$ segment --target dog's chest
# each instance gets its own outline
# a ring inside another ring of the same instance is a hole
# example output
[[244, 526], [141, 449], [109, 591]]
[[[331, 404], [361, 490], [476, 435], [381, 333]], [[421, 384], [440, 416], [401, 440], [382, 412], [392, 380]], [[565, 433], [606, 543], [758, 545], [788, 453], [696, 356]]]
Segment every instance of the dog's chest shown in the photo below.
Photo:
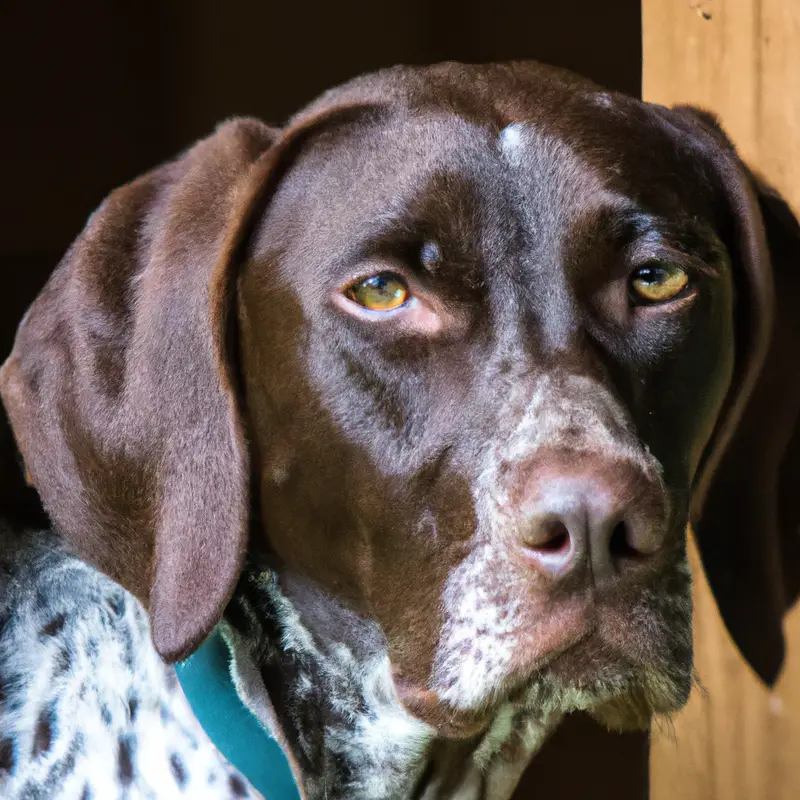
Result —
[[328, 726], [325, 732], [326, 751], [336, 757], [327, 761], [329, 766], [320, 779], [310, 783], [310, 798], [346, 797], [361, 800], [408, 800], [413, 797], [422, 800], [506, 800], [511, 796], [522, 773], [553, 727], [520, 708], [510, 704], [501, 708], [487, 731], [475, 739], [459, 742], [437, 739], [429, 727], [411, 718], [390, 695], [391, 689], [386, 679], [385, 703], [370, 703], [380, 696], [373, 692], [357, 713], [341, 724]]
[[227, 763], [199, 727], [179, 689], [173, 671], [160, 661], [151, 645], [146, 617], [138, 603], [119, 587], [76, 560], [57, 553], [32, 550], [16, 561], [0, 606], [0, 796], [7, 800], [117, 800], [191, 798], [199, 800], [256, 797], [246, 781]]
[[[137, 601], [99, 573], [51, 547], [39, 546], [26, 551], [0, 580], [6, 583], [0, 606], [0, 796], [7, 800], [42, 798], [49, 800], [164, 800], [187, 797], [202, 800], [259, 796], [241, 775], [221, 756], [194, 718], [171, 669], [164, 666], [152, 647], [146, 615]], [[506, 800], [528, 762], [549, 731], [549, 727], [510, 706], [501, 710], [484, 736], [463, 744], [437, 741], [431, 728], [410, 716], [396, 700], [386, 655], [360, 660], [344, 645], [322, 653], [288, 606], [276, 610], [284, 627], [281, 651], [290, 650], [296, 667], [285, 707], [295, 733], [295, 746], [305, 759], [304, 777], [309, 800], [343, 798], [350, 800]]]

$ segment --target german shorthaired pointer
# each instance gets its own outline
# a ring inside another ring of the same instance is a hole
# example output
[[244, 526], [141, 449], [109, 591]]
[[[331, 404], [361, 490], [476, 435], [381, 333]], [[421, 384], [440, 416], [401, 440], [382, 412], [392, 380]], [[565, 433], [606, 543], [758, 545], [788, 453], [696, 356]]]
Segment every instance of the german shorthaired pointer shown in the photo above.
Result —
[[388, 69], [326, 93], [279, 130], [252, 119], [231, 120], [176, 160], [113, 192], [92, 217], [28, 313], [1, 376], [2, 394], [27, 471], [71, 556], [48, 535], [24, 537], [5, 573], [0, 663], [0, 792], [4, 798], [227, 797], [253, 794], [198, 729], [166, 665], [190, 655], [215, 629], [227, 640], [240, 697], [284, 748], [303, 797], [360, 799], [510, 798], [526, 764], [564, 714], [580, 708], [613, 729], [641, 728], [684, 705], [692, 683], [691, 601], [684, 532], [692, 520], [722, 612], [740, 646], [765, 678], [774, 679], [783, 655], [779, 616], [797, 593], [797, 575], [750, 546], [755, 535], [797, 562], [800, 384], [795, 348], [800, 339], [800, 234], [789, 208], [745, 168], [712, 116], [688, 107], [668, 109], [611, 93], [561, 70], [519, 64]]

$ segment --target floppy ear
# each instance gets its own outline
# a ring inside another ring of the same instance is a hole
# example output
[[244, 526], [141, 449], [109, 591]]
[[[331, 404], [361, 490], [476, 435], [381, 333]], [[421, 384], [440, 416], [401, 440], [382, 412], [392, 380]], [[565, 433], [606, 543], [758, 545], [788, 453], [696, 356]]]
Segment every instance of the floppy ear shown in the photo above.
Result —
[[227, 320], [235, 254], [259, 197], [276, 133], [255, 119], [230, 121], [178, 159], [113, 192], [96, 211], [22, 321], [12, 353], [0, 372], [0, 389], [27, 470], [57, 528], [76, 552], [136, 595], [150, 610], [154, 643], [162, 657], [176, 661], [194, 649], [218, 621], [235, 585], [245, 554], [248, 526], [248, 459], [228, 352]]
[[732, 222], [733, 240], [729, 245], [733, 261], [736, 296], [736, 365], [730, 395], [700, 467], [693, 494], [692, 523], [708, 579], [726, 626], [744, 656], [765, 682], [772, 684], [777, 679], [784, 658], [783, 617], [800, 593], [800, 330], [800, 226], [786, 202], [770, 187], [742, 164], [713, 114], [686, 106], [674, 109], [690, 129], [721, 184]]

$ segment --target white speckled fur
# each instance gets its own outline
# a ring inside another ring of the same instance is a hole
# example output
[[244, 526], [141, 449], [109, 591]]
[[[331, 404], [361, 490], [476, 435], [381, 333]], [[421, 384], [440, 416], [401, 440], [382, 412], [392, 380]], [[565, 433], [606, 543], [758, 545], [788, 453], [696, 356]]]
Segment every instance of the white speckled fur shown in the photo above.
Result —
[[[85, 564], [63, 553], [60, 544], [48, 534], [39, 534], [23, 545], [12, 545], [17, 553], [11, 574], [0, 577], [0, 669], [0, 741], [13, 743], [13, 770], [0, 769], [0, 796], [5, 800], [117, 800], [191, 798], [195, 800], [226, 800], [237, 797], [260, 797], [225, 760], [200, 728], [179, 688], [172, 669], [164, 665], [152, 647], [146, 613], [132, 596]], [[130, 743], [130, 781], [120, 776], [122, 742]], [[170, 759], [174, 760], [185, 776], [181, 787]], [[0, 541], [6, 554], [12, 546], [1, 531]]]
[[[517, 474], [521, 465], [532, 460], [540, 449], [564, 447], [574, 454], [601, 452], [604, 458], [631, 463], [656, 480], [661, 480], [660, 466], [656, 460], [624, 438], [628, 425], [603, 387], [582, 376], [565, 376], [559, 381], [544, 375], [526, 398], [514, 394], [522, 390], [511, 387], [508, 408], [525, 408], [509, 423], [510, 435], [500, 438], [485, 452], [481, 473], [474, 490], [475, 507], [480, 521], [470, 555], [449, 573], [444, 592], [445, 621], [437, 648], [431, 687], [454, 708], [467, 711], [481, 709], [503, 691], [507, 669], [519, 640], [521, 599], [513, 593], [518, 582], [509, 568], [507, 537], [526, 520], [520, 509], [510, 508], [508, 483], [503, 474]], [[592, 403], [570, 403], [569, 397], [593, 398]], [[582, 431], [581, 439], [567, 432]]]
[[[444, 605], [447, 610], [447, 617], [441, 636], [434, 667], [433, 688], [437, 690], [442, 698], [456, 708], [467, 710], [479, 709], [492, 699], [493, 692], [502, 686], [511, 659], [518, 641], [516, 631], [517, 602], [508, 597], [499, 602], [492, 597], [485, 577], [502, 563], [503, 552], [488, 542], [477, 548], [449, 575], [444, 594]], [[498, 574], [494, 571], [493, 582]]]
[[[280, 591], [272, 575], [266, 573], [258, 579], [258, 589], [269, 597], [271, 606], [279, 620], [283, 651], [297, 657], [298, 663], [314, 664], [314, 678], [298, 667], [299, 675], [294, 687], [298, 697], [315, 689], [317, 683], [323, 683], [326, 700], [341, 719], [339, 723], [330, 723], [322, 733], [327, 751], [351, 765], [354, 779], [347, 787], [347, 797], [356, 800], [378, 800], [407, 797], [425, 762], [425, 754], [434, 735], [433, 729], [412, 717], [398, 702], [391, 677], [389, 661], [385, 652], [378, 652], [365, 661], [358, 661], [348, 647], [340, 643], [325, 651], [319, 647], [292, 604]], [[252, 654], [254, 642], [226, 624], [225, 635], [234, 652], [240, 695], [248, 699], [251, 708], [268, 728], [276, 730], [264, 687]], [[323, 775], [320, 779], [307, 781], [308, 797], [339, 797], [335, 778]], [[259, 697], [267, 699], [255, 706], [250, 699]]]
[[[398, 701], [391, 675], [389, 659], [382, 645], [360, 661], [348, 647], [338, 642], [326, 647], [316, 641], [294, 606], [281, 591], [272, 573], [262, 573], [251, 581], [261, 600], [268, 597], [270, 613], [277, 616], [285, 654], [291, 648], [295, 676], [291, 691], [294, 698], [322, 696], [334, 713], [322, 729], [310, 733], [322, 738], [325, 752], [335, 756], [320, 773], [306, 778], [306, 790], [311, 800], [345, 797], [349, 800], [404, 800], [411, 797], [420, 776], [425, 772], [436, 742], [436, 730], [409, 715]], [[453, 745], [462, 756], [457, 769], [459, 778], [454, 787], [452, 770], [439, 773], [436, 767], [421, 797], [428, 800], [460, 797], [478, 800], [507, 800], [532, 756], [556, 726], [560, 716], [554, 712], [543, 718], [534, 711], [509, 705], [502, 708], [486, 732], [465, 748], [461, 743]], [[259, 635], [245, 634], [228, 624], [224, 632], [232, 648], [240, 677], [246, 675], [239, 692], [244, 698], [267, 697], [256, 661], [274, 657], [275, 651], [265, 656]], [[259, 625], [248, 589], [236, 599], [249, 622]], [[349, 782], [343, 786], [337, 769], [343, 763], [348, 765]], [[273, 725], [272, 712], [268, 707], [261, 721], [270, 729]], [[249, 706], [255, 710], [270, 706], [268, 702]], [[498, 664], [498, 677], [506, 665]], [[480, 569], [479, 559], [473, 566]]]

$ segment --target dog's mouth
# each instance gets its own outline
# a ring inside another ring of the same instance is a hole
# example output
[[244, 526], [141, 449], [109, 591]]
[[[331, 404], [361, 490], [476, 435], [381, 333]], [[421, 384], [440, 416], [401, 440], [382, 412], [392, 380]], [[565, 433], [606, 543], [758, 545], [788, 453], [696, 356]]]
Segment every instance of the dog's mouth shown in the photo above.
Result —
[[504, 692], [499, 692], [495, 700], [479, 710], [457, 709], [442, 700], [436, 692], [398, 685], [398, 693], [403, 704], [410, 713], [433, 727], [441, 737], [449, 739], [468, 739], [483, 733], [490, 725], [500, 708], [507, 704], [528, 711], [532, 717], [548, 720], [558, 715], [578, 711], [586, 712], [605, 727], [613, 731], [646, 730], [655, 717], [668, 715], [682, 708], [687, 701], [692, 683], [692, 670], [678, 665], [657, 664], [633, 666], [622, 658], [597, 659], [590, 667], [586, 665], [587, 653], [596, 648], [596, 634], [590, 634], [557, 656], [522, 683]]
[[648, 660], [634, 659], [629, 652], [624, 652], [610, 645], [600, 629], [595, 629], [572, 646], [559, 653], [536, 673], [520, 692], [518, 701], [533, 712], [547, 714], [584, 711], [608, 728], [617, 731], [648, 729], [654, 716], [667, 715], [682, 708], [688, 699], [693, 677], [691, 652], [679, 652], [674, 648], [667, 654], [655, 654]]
[[612, 605], [581, 616], [584, 622], [561, 634], [558, 645], [533, 659], [524, 645], [519, 648], [508, 671], [489, 696], [472, 708], [450, 702], [445, 693], [404, 684], [403, 680], [395, 680], [400, 700], [409, 712], [434, 727], [444, 738], [463, 739], [478, 735], [488, 727], [502, 706], [510, 704], [544, 720], [560, 714], [583, 710], [607, 728], [618, 731], [647, 729], [655, 716], [667, 715], [682, 708], [689, 696], [693, 678], [690, 598], [651, 593], [635, 606]]

